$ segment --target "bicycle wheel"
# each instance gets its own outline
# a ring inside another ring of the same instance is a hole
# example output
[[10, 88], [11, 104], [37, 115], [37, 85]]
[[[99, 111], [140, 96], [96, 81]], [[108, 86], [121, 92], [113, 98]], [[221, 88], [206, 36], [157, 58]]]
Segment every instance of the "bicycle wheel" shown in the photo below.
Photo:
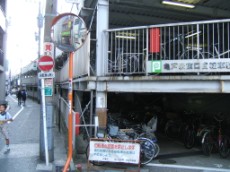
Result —
[[[105, 163], [101, 161], [89, 161], [89, 162], [93, 164], [93, 165], [100, 166], [104, 165]], [[89, 157], [89, 145], [91, 144], [88, 144], [86, 148], [86, 155], [87, 161]]]
[[211, 53], [207, 52], [201, 52], [200, 56], [201, 56], [202, 59], [212, 59], [213, 57], [213, 55]]
[[157, 139], [154, 133], [146, 132], [141, 133], [139, 136], [139, 137], [143, 138], [147, 138], [154, 142], [155, 141], [157, 141]]
[[203, 137], [202, 140], [202, 150], [204, 154], [204, 155], [209, 156], [210, 156], [213, 148], [214, 143], [213, 141], [213, 137], [211, 136], [211, 132], [206, 132]]
[[139, 138], [137, 139], [140, 143], [140, 161], [141, 165], [144, 165], [149, 163], [154, 157], [156, 153], [155, 147], [152, 141], [146, 138]]
[[183, 59], [187, 60], [192, 59], [198, 59], [198, 56], [200, 60], [202, 58], [201, 56], [200, 58], [201, 54], [199, 51], [191, 49], [189, 49], [185, 51], [180, 55], [179, 59]]
[[159, 145], [157, 143], [153, 143], [155, 148], [154, 147], [155, 151], [154, 158], [155, 158], [159, 155], [160, 149]]
[[154, 146], [154, 150], [155, 154], [154, 153], [154, 158], [157, 157], [160, 151], [160, 148], [158, 144], [157, 143], [157, 139], [154, 133], [149, 133], [143, 132], [145, 133], [142, 133], [138, 136], [142, 138], [147, 138], [151, 140]]
[[221, 142], [219, 146], [219, 153], [222, 158], [227, 158], [229, 156], [230, 152], [230, 138], [228, 136], [224, 135], [223, 134]]
[[193, 147], [194, 147], [195, 143], [195, 131], [192, 129], [188, 129], [190, 128], [186, 129], [185, 133], [184, 134], [184, 139], [183, 140], [185, 148], [190, 149]]

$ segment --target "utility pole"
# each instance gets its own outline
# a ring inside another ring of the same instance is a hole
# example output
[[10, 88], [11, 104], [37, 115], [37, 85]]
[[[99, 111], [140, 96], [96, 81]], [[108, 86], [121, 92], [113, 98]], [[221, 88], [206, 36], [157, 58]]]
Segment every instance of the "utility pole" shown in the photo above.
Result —
[[[53, 87], [54, 89], [53, 82], [53, 78], [49, 78], [49, 83], [51, 80], [52, 86], [50, 87], [51, 91], [51, 94], [47, 95], [44, 83], [43, 84], [43, 89], [45, 90], [40, 90], [44, 93], [43, 95], [45, 104], [44, 106], [46, 107], [41, 106], [40, 125], [40, 151], [39, 149], [40, 155], [40, 159], [43, 160], [47, 160], [48, 159], [51, 163], [54, 159], [54, 149], [53, 128], [54, 122], [53, 118], [54, 114], [53, 93]], [[47, 0], [46, 3], [45, 7], [44, 30], [44, 42], [51, 42], [51, 35], [50, 37], [51, 25], [52, 20], [56, 15], [57, 1], [55, 0]], [[45, 84], [46, 84], [48, 80], [44, 79]], [[45, 137], [44, 137], [47, 133], [47, 141]], [[41, 34], [41, 30], [39, 30], [39, 35]], [[44, 113], [46, 116], [45, 120], [44, 118]], [[46, 124], [47, 129], [46, 131], [46, 128], [44, 128]], [[42, 17], [40, 14], [39, 12], [39, 16]], [[47, 159], [47, 154], [48, 154], [48, 158]], [[45, 121], [46, 123], [45, 125], [44, 123]], [[48, 152], [47, 151], [48, 148]]]

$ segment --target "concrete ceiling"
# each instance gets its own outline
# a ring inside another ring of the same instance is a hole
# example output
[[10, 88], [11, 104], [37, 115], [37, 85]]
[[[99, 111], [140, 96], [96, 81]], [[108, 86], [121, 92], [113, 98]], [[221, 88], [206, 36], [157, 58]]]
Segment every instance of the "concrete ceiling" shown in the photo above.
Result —
[[[176, 1], [185, 2], [194, 4], [196, 8], [190, 9], [165, 5], [161, 4], [162, 0], [109, 0], [109, 20], [110, 28], [124, 27], [131, 26], [138, 26], [158, 24], [169, 23], [204, 20], [217, 19], [230, 18], [230, 4], [228, 0], [173, 0]], [[85, 0], [85, 8], [94, 8], [98, 0]], [[92, 16], [93, 10], [88, 10], [87, 15], [88, 21]]]

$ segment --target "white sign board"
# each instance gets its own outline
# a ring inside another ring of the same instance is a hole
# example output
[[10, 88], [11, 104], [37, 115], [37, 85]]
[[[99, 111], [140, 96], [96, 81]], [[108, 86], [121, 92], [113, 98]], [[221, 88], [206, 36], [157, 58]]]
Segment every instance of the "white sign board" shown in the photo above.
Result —
[[53, 78], [48, 78], [44, 80], [44, 85], [45, 87], [49, 86], [53, 86]]
[[111, 141], [107, 142], [97, 141], [90, 141], [90, 147], [89, 160], [91, 161], [95, 161], [114, 162], [118, 162], [134, 164], [139, 164], [140, 156], [140, 144], [136, 143], [128, 142], [115, 142]]
[[208, 72], [230, 72], [230, 60], [228, 59], [194, 59], [192, 60], [158, 60], [148, 61], [147, 67], [147, 71], [150, 73], [189, 73]]
[[40, 72], [39, 71], [38, 76], [39, 79], [50, 78], [54, 78], [55, 77], [55, 73], [53, 72]]

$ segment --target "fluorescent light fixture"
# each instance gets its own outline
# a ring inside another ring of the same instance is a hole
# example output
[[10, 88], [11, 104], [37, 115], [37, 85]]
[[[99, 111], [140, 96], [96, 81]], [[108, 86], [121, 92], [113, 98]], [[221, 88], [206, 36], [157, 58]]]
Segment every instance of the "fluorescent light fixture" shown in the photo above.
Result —
[[171, 1], [167, 0], [163, 0], [162, 3], [163, 4], [176, 6], [188, 8], [194, 8], [195, 6], [191, 4], [184, 3]]
[[136, 39], [136, 37], [134, 36], [126, 36], [120, 35], [116, 35], [116, 38], [127, 39]]

